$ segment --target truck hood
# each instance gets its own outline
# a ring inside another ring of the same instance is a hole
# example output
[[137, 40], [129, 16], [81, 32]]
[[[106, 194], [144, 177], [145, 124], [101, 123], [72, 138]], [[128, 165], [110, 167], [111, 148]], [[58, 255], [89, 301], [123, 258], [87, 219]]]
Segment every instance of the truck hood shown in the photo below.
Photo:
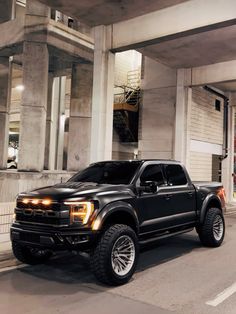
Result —
[[45, 187], [34, 190], [30, 192], [21, 193], [19, 196], [22, 197], [44, 198], [50, 198], [57, 201], [78, 197], [85, 197], [101, 196], [107, 194], [114, 194], [118, 193], [125, 192], [129, 194], [131, 193], [129, 186], [123, 185], [116, 185], [100, 184], [92, 182], [68, 182], [46, 187]]

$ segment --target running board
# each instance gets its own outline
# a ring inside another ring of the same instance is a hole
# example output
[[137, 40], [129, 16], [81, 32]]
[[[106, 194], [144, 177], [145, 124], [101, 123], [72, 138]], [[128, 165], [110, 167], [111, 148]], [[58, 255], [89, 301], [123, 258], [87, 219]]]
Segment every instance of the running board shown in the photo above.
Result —
[[140, 240], [139, 243], [141, 245], [145, 245], [158, 240], [170, 237], [181, 234], [189, 232], [193, 230], [195, 228], [191, 228], [183, 230], [177, 232], [169, 233], [157, 236], [144, 240]]

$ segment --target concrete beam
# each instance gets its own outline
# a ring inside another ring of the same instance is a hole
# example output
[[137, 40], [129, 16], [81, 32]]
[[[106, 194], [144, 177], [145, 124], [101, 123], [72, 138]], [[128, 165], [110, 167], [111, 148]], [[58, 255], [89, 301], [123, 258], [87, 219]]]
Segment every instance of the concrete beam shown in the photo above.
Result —
[[46, 42], [50, 46], [66, 53], [73, 57], [87, 60], [93, 63], [93, 57], [94, 43], [92, 38], [81, 33], [68, 27], [67, 26], [52, 20], [47, 17], [27, 15], [25, 30], [25, 39], [28, 41], [32, 41], [41, 43]]
[[[7, 22], [0, 24], [0, 34], [1, 32], [0, 41], [0, 55], [2, 50], [9, 48], [11, 48], [7, 50], [9, 51], [9, 56], [12, 55], [12, 50], [15, 50], [15, 46], [22, 44], [22, 43], [24, 39], [24, 25], [22, 20], [14, 19], [16, 20], [11, 20]], [[3, 54], [6, 55], [6, 52]]]
[[231, 60], [233, 61], [222, 62], [220, 63], [203, 66], [192, 68], [192, 76], [191, 85], [194, 86], [209, 84], [228, 81], [231, 81], [236, 79], [236, 60]]
[[50, 17], [50, 13], [51, 11], [50, 7], [47, 6], [35, 0], [27, 0], [26, 7], [26, 15], [35, 16]]
[[113, 24], [113, 39], [112, 48], [115, 52], [133, 48], [134, 49], [168, 40], [175, 38], [183, 37], [187, 35], [199, 33], [225, 26], [234, 25], [236, 22], [236, 4], [235, 0], [191, 0], [180, 4], [147, 14], [125, 21]]

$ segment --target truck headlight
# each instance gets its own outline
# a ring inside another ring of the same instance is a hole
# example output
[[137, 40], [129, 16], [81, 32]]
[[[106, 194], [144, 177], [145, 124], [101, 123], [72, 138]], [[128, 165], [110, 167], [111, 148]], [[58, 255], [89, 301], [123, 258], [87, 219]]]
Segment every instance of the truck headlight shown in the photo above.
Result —
[[69, 205], [70, 207], [70, 212], [71, 222], [74, 223], [78, 223], [87, 224], [89, 220], [89, 219], [94, 211], [94, 204], [91, 202], [75, 202], [72, 201], [68, 202], [64, 202], [65, 205]]

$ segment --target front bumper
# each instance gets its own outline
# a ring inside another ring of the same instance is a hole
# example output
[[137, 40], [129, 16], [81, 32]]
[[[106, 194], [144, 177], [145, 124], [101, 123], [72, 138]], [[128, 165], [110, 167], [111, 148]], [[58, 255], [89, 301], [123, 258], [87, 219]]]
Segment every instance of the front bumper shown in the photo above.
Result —
[[91, 248], [96, 242], [98, 235], [98, 231], [76, 229], [62, 228], [58, 228], [56, 229], [48, 227], [47, 228], [43, 227], [44, 228], [30, 226], [19, 223], [14, 223], [11, 228], [11, 241], [14, 241], [26, 246], [37, 247], [45, 248], [53, 250], [86, 250]]

